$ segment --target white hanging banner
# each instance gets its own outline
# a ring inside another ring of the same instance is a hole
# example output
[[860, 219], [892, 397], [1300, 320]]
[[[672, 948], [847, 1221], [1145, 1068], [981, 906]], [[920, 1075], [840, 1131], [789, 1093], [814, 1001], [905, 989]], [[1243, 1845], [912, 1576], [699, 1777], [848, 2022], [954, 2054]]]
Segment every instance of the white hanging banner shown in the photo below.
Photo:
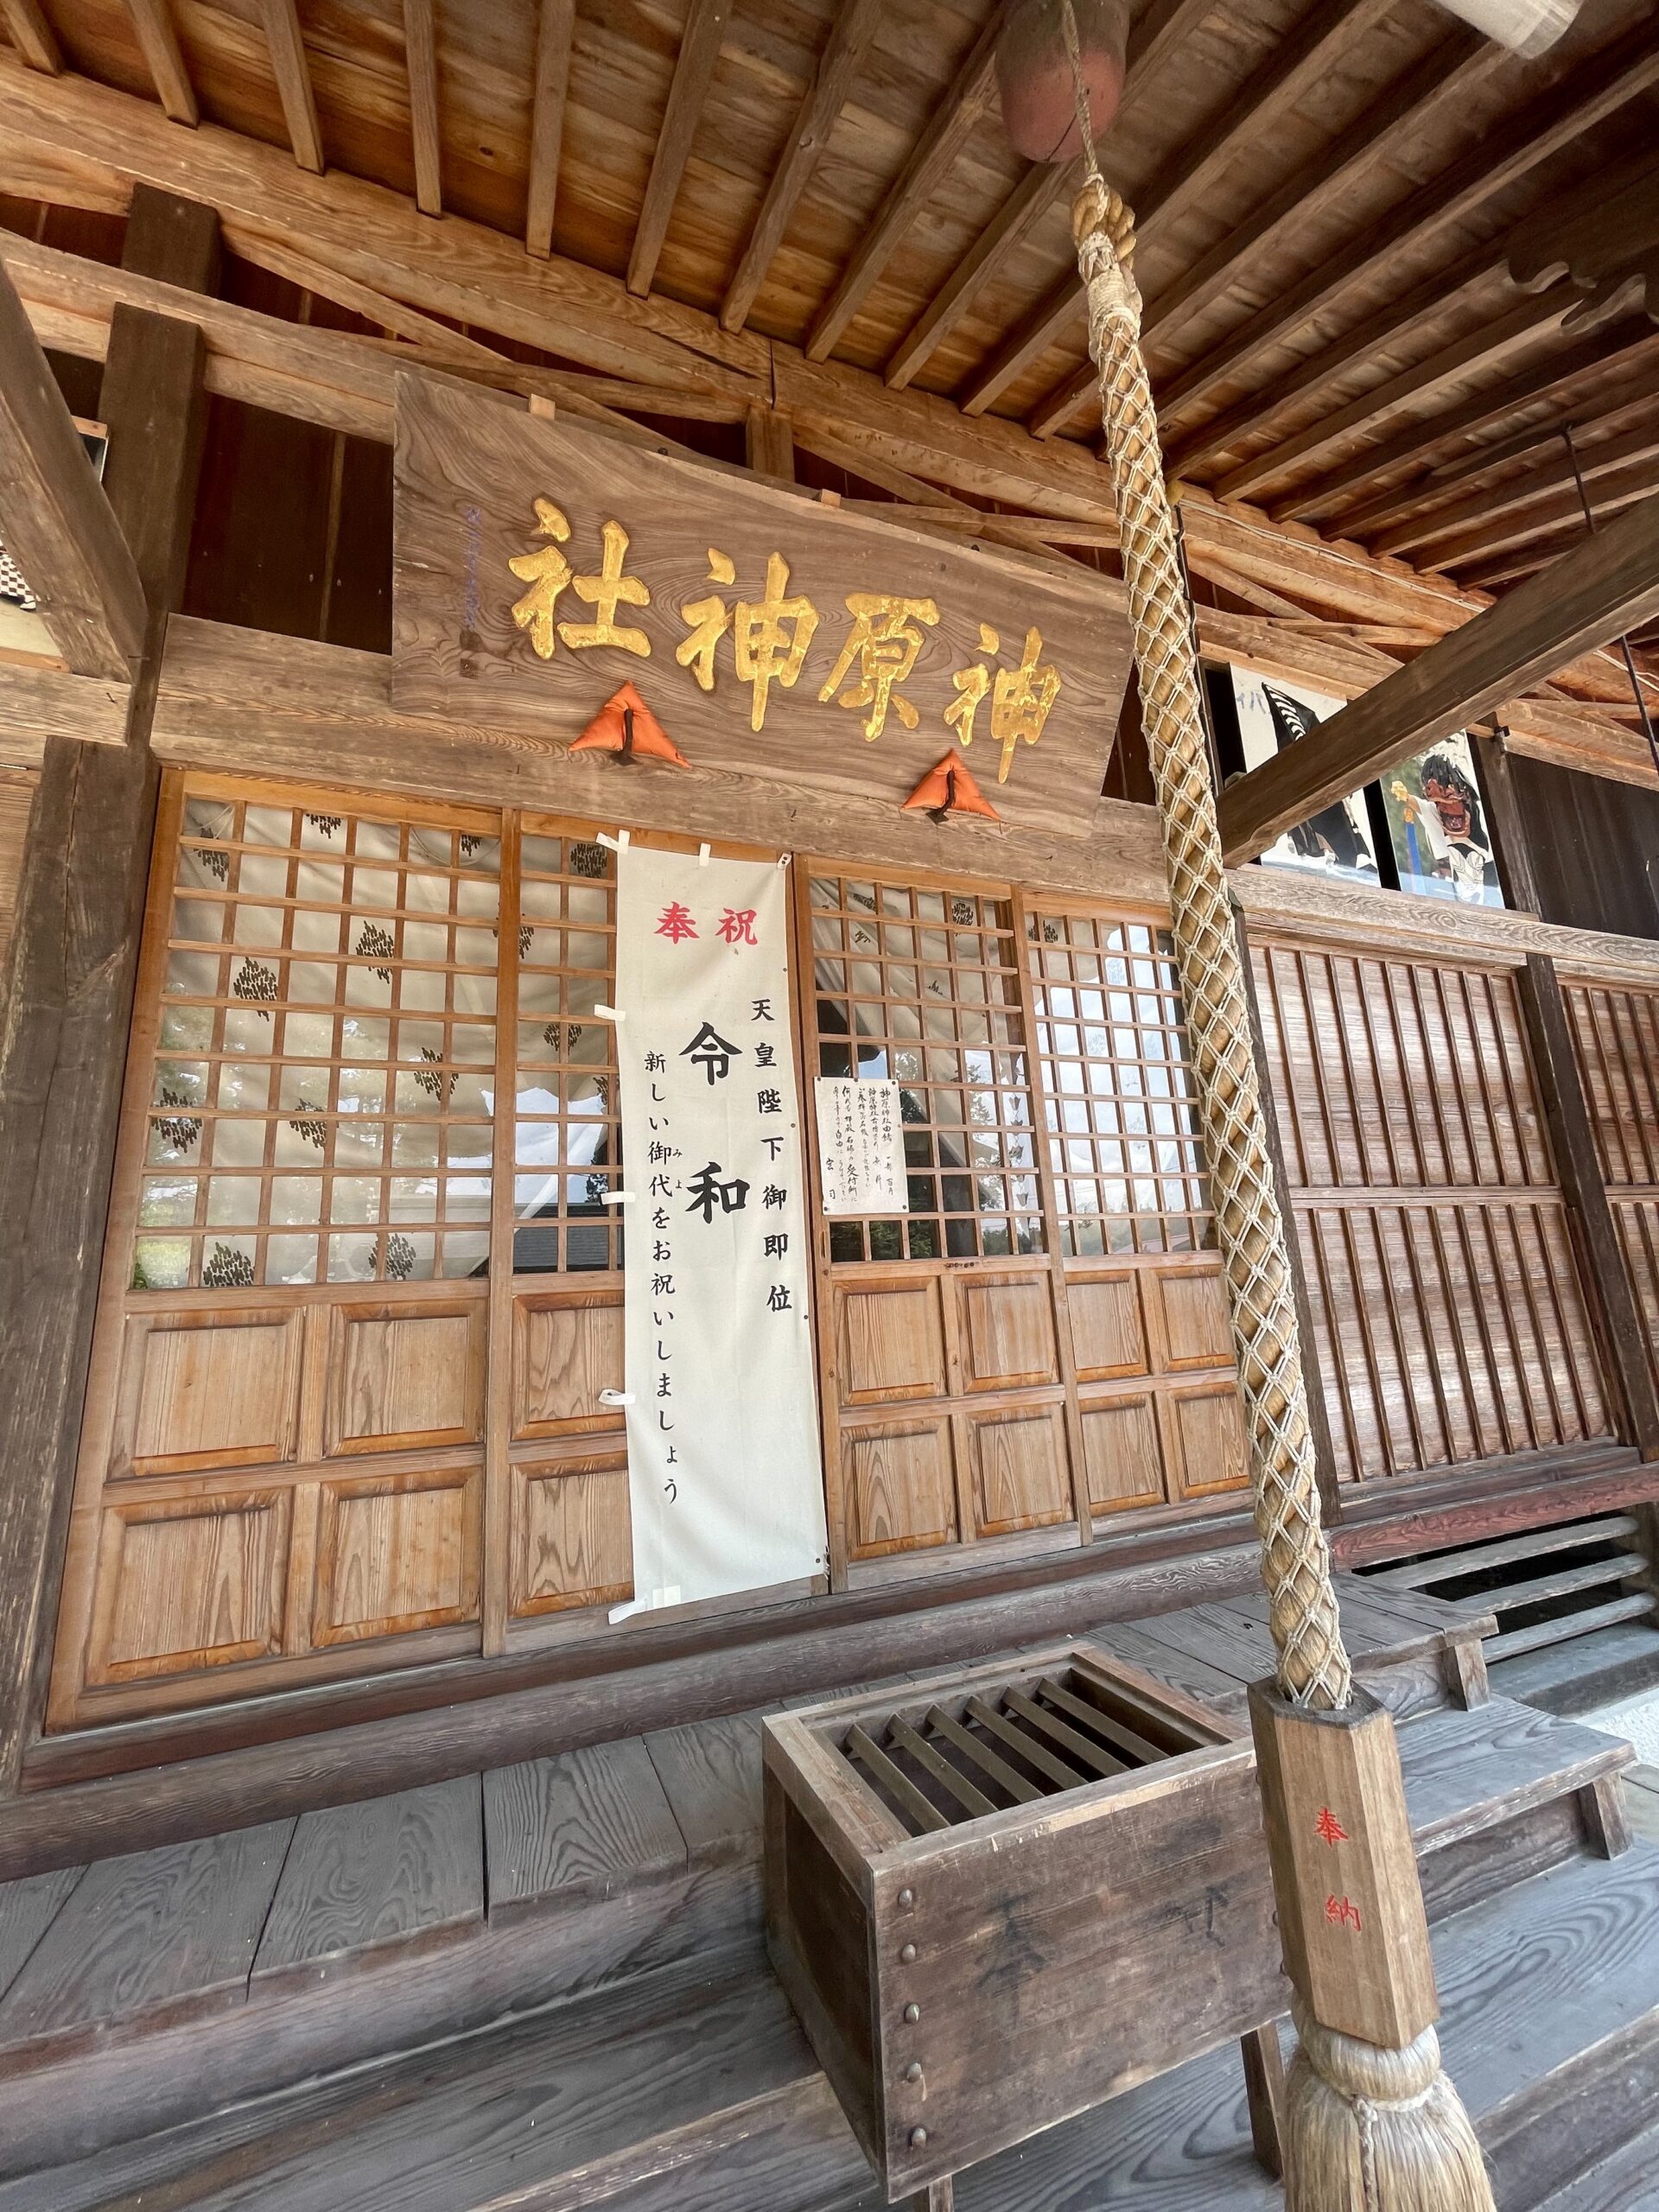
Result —
[[826, 1216], [902, 1213], [909, 1210], [899, 1084], [895, 1082], [820, 1077], [815, 1082], [822, 1202]]
[[788, 872], [775, 864], [721, 861], [626, 848], [619, 853], [615, 996], [624, 1157], [632, 1201], [625, 1207], [626, 1414], [636, 1608], [658, 1609], [812, 1577], [825, 1571], [827, 1545], [810, 1329], [804, 1174], [787, 970]]

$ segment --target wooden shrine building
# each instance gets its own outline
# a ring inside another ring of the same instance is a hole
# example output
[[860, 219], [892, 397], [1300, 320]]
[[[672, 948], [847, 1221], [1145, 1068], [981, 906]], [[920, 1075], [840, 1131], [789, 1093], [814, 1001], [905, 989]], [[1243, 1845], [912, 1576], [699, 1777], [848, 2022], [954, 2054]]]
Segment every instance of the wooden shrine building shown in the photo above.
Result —
[[[1070, 210], [1080, 166], [1022, 160], [999, 113], [994, 0], [0, 0], [0, 2207], [364, 2208], [875, 2202], [869, 2171], [760, 1951], [758, 1713], [1080, 1636], [1239, 1724], [1245, 1684], [1269, 1669], [1235, 1362]], [[1659, 1877], [1620, 1795], [1628, 1750], [1572, 1716], [1659, 1684], [1659, 33], [1645, 0], [1591, 0], [1530, 60], [1427, 0], [1136, 0], [1104, 168], [1137, 218], [1134, 272], [1208, 698], [1211, 750], [1297, 1281], [1325, 1522], [1360, 1672], [1396, 1713], [1451, 2054], [1508, 2211], [1659, 2205]], [[1272, 2205], [1230, 2044], [959, 2177], [965, 2204]]]

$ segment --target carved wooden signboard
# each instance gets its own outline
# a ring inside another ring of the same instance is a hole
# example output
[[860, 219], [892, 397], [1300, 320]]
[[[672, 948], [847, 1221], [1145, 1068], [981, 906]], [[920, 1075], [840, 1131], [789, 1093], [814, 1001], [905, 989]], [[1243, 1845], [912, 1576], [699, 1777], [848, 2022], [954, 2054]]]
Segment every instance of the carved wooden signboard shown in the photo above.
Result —
[[[1114, 737], [1130, 657], [1122, 587], [1079, 569], [1073, 579], [623, 443], [421, 378], [399, 379], [396, 463], [393, 698], [398, 709], [566, 746], [629, 681], [695, 769], [760, 777], [898, 806], [944, 755], [957, 754], [1009, 825], [1081, 836], [1090, 821]], [[618, 773], [683, 772], [654, 765]]]

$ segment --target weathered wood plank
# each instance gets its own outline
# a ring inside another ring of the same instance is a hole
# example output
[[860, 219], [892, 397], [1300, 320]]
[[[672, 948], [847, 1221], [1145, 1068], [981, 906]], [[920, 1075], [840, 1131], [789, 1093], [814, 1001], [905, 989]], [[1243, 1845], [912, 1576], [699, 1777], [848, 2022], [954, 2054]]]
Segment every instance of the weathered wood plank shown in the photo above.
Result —
[[657, 1732], [643, 1739], [692, 1859], [741, 1855], [758, 1847], [760, 1817], [761, 1755], [760, 1717], [747, 1713]]
[[[572, 741], [616, 684], [632, 679], [690, 761], [745, 777], [903, 804], [923, 770], [955, 745], [956, 676], [995, 660], [1000, 680], [1033, 655], [1031, 685], [1056, 682], [1036, 739], [1023, 743], [982, 717], [972, 760], [1003, 822], [1064, 833], [1093, 809], [1112, 744], [1129, 658], [1127, 620], [1114, 587], [1079, 569], [1077, 582], [1027, 567], [1016, 554], [973, 552], [920, 537], [902, 524], [846, 515], [750, 480], [709, 480], [705, 471], [407, 374], [398, 381], [391, 696], [415, 716], [466, 716], [531, 739]], [[891, 696], [861, 686], [861, 594], [893, 594], [901, 601], [907, 672]], [[776, 594], [784, 658], [770, 676], [738, 677], [725, 617], [739, 599], [760, 608]], [[630, 586], [610, 644], [582, 622], [584, 580], [562, 581], [599, 563], [602, 532]], [[544, 583], [555, 595], [538, 617], [531, 558], [557, 564]], [[711, 546], [728, 562], [725, 583], [711, 575]], [[1000, 658], [982, 640], [986, 624], [1001, 635]]]
[[78, 674], [127, 681], [143, 650], [147, 610], [138, 572], [18, 295], [8, 277], [0, 276], [0, 531], [39, 602], [39, 611], [67, 666]]
[[295, 1823], [282, 1821], [98, 1864], [86, 1872], [0, 2003], [0, 2046], [81, 2029], [164, 2006], [174, 2013], [241, 2000]]
[[9, 1990], [81, 1878], [83, 1868], [71, 1867], [30, 1877], [0, 1886], [0, 1999]]
[[67, 671], [7, 665], [0, 676], [0, 762], [16, 766], [37, 766], [43, 758], [48, 740], [56, 737], [107, 747], [124, 744], [131, 696], [130, 684], [111, 678], [73, 675]]
[[686, 1864], [687, 1845], [643, 1740], [629, 1738], [486, 1772], [484, 1780], [485, 1838], [490, 1915], [495, 1917], [576, 1892], [607, 1892], [618, 1884], [671, 1872]]
[[298, 1821], [252, 1967], [256, 1980], [286, 1970], [315, 1973], [318, 1963], [432, 1931], [456, 1930], [481, 1919], [484, 1908], [481, 1782], [478, 1777], [465, 1777], [400, 1795], [307, 1814]]

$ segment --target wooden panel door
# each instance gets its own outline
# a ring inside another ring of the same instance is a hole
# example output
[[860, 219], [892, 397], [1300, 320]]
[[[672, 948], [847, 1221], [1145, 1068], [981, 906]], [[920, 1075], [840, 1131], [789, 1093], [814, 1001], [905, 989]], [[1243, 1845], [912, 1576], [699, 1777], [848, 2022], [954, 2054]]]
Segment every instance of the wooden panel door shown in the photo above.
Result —
[[899, 1086], [910, 1202], [903, 1216], [819, 1221], [817, 1246], [822, 1379], [834, 1568], [843, 1580], [909, 1571], [939, 1554], [967, 1554], [985, 1541], [1042, 1545], [1079, 1541], [1080, 1460], [1037, 1154], [1028, 1028], [1014, 900], [979, 885], [889, 880], [849, 867], [813, 863], [797, 871], [798, 965], [813, 985], [805, 1014], [810, 1075], [893, 1082]]
[[1659, 992], [1586, 979], [1565, 982], [1563, 992], [1596, 1148], [1628, 1276], [1643, 1320], [1656, 1382], [1659, 1385]]
[[1510, 972], [1262, 942], [1253, 951], [1268, 1065], [1341, 1480], [1363, 1480], [1579, 1442], [1612, 1433], [1608, 1399]]
[[111, 1221], [63, 1588], [48, 1723], [61, 1728], [479, 1649], [498, 981], [501, 820], [496, 815], [169, 776], [161, 806]]

